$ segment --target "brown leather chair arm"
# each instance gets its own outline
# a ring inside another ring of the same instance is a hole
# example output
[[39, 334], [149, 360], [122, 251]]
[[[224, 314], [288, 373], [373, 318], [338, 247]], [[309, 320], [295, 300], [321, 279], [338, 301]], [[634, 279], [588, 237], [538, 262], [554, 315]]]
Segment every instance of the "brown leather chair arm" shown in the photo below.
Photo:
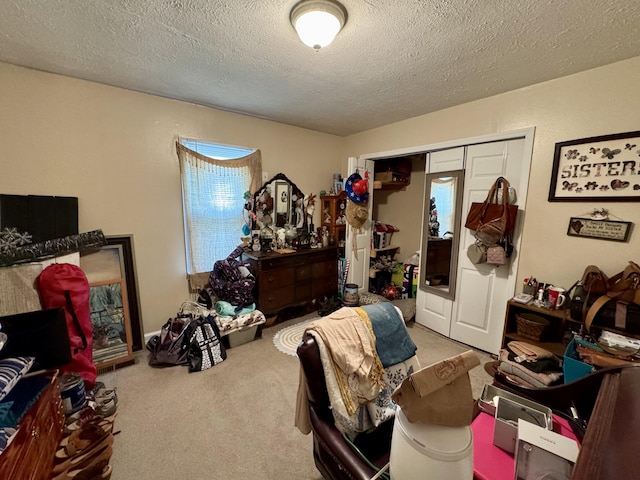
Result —
[[[339, 469], [348, 474], [344, 477], [356, 480], [369, 480], [378, 472], [367, 461], [361, 457], [353, 446], [344, 438], [342, 433], [332, 425], [319, 418], [312, 406], [310, 412], [311, 421], [316, 438], [324, 451], [323, 454], [329, 454], [337, 464]], [[354, 443], [357, 447], [378, 469], [384, 467], [389, 460], [390, 441], [391, 437], [388, 427], [380, 428], [370, 434], [360, 434]]]

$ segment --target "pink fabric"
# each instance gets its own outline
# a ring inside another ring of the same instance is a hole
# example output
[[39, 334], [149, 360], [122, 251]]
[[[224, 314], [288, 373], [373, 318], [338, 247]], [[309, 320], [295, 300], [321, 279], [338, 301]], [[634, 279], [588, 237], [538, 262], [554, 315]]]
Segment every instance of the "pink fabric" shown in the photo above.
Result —
[[[500, 448], [493, 445], [494, 417], [481, 411], [471, 424], [473, 433], [474, 451], [474, 480], [513, 480], [515, 467], [513, 456]], [[553, 415], [553, 430], [562, 435], [572, 439], [577, 440], [568, 422], [563, 418]]]

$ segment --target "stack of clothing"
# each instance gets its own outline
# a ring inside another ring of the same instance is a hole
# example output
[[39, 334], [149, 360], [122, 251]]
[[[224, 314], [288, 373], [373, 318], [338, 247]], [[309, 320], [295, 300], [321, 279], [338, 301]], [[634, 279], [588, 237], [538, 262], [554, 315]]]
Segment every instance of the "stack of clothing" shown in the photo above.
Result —
[[238, 310], [235, 306], [225, 301], [220, 300], [215, 303], [214, 310], [215, 308], [215, 320], [222, 336], [256, 325], [262, 324], [266, 322], [266, 317], [262, 312], [256, 309], [255, 302]]
[[554, 354], [538, 346], [524, 342], [516, 341], [512, 341], [507, 344], [507, 348], [501, 349], [499, 356], [499, 361], [497, 370], [507, 377], [507, 379], [521, 386], [538, 388], [550, 386], [558, 383], [562, 383], [563, 374], [561, 360]]
[[[399, 311], [387, 302], [359, 308], [344, 307], [310, 324], [305, 333], [313, 336], [318, 345], [336, 428], [352, 439], [359, 433], [372, 430], [395, 415], [396, 404], [391, 400], [391, 395], [407, 376], [420, 368], [415, 352], [417, 347], [409, 336]], [[310, 427], [303, 375], [301, 370], [296, 415], [296, 424], [303, 433], [309, 433]]]

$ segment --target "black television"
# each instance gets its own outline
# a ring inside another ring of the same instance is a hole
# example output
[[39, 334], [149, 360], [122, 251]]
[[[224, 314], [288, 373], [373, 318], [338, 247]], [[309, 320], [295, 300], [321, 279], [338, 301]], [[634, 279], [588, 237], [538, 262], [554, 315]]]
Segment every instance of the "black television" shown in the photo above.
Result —
[[19, 356], [30, 356], [35, 358], [31, 371], [43, 370], [57, 368], [67, 364], [72, 360], [71, 350], [64, 308], [53, 308], [23, 313], [0, 317], [0, 331], [7, 335], [7, 340], [0, 352], [0, 359]]

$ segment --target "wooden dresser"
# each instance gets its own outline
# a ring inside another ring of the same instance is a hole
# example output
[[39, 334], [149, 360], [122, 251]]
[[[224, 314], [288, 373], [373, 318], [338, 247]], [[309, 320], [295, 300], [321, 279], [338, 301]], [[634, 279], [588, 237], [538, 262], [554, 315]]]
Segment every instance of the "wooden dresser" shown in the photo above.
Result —
[[338, 248], [334, 246], [325, 248], [309, 249], [302, 249], [293, 253], [283, 254], [272, 252], [245, 252], [242, 258], [251, 264], [251, 270], [257, 281], [254, 295], [256, 300], [257, 308], [266, 315], [274, 315], [286, 307], [301, 305], [337, 293], [338, 257]]
[[18, 431], [14, 440], [0, 456], [0, 479], [41, 480], [50, 480], [53, 467], [55, 451], [61, 439], [65, 418], [57, 376], [54, 375], [35, 403], [30, 408], [20, 422]]

